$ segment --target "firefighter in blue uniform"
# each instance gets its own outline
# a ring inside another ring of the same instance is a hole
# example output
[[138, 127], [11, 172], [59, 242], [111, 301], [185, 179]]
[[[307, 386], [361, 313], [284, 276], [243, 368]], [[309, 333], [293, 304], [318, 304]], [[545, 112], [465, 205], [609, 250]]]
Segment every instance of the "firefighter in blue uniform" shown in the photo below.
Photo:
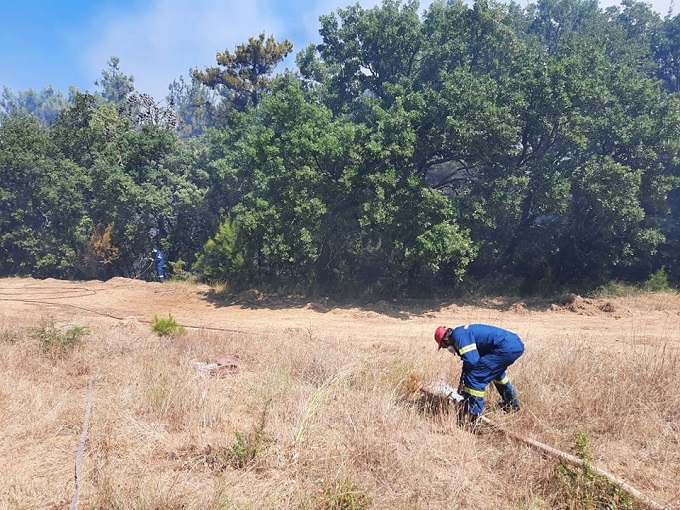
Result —
[[159, 282], [164, 282], [164, 269], [165, 261], [164, 256], [161, 250], [154, 248], [153, 251], [153, 260], [156, 266], [156, 271]]
[[505, 370], [524, 353], [524, 344], [518, 335], [510, 331], [494, 326], [482, 324], [471, 324], [450, 328], [440, 325], [435, 331], [435, 340], [440, 348], [445, 348], [462, 359], [463, 367], [458, 390], [464, 397], [461, 413], [461, 420], [466, 423], [475, 422], [483, 412], [485, 390], [489, 383], [493, 382], [501, 397], [501, 408], [506, 411], [520, 410], [520, 403], [517, 394], [509, 380]]

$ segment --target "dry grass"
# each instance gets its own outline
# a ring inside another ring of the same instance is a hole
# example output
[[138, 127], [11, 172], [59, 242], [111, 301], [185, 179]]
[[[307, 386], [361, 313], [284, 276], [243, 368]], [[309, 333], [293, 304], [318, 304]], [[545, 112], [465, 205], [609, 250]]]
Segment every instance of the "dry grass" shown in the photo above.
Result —
[[[93, 329], [83, 341], [58, 357], [45, 355], [27, 329], [0, 322], [0, 509], [68, 508], [74, 495], [74, 461], [85, 412], [88, 383], [94, 379], [93, 406], [81, 474], [80, 509], [221, 509], [262, 508], [303, 510], [360, 509], [544, 509], [629, 508], [581, 498], [578, 486], [567, 484], [558, 474], [558, 462], [489, 428], [474, 434], [456, 427], [454, 416], [422, 413], [417, 404], [418, 384], [440, 378], [455, 380], [459, 366], [449, 361], [445, 366], [431, 351], [401, 344], [376, 349], [369, 338], [322, 335], [313, 328], [264, 333], [256, 339], [244, 333], [191, 330], [171, 337], [157, 337], [146, 324], [124, 322], [112, 329]], [[492, 408], [497, 396], [490, 389], [488, 417], [518, 434], [575, 454], [574, 433], [586, 436], [594, 463], [605, 467], [654, 499], [672, 507], [680, 505], [677, 482], [680, 478], [680, 361], [674, 327], [668, 336], [642, 346], [634, 342], [639, 332], [623, 332], [624, 350], [605, 354], [584, 337], [527, 338], [527, 354], [509, 371], [524, 400], [524, 410], [509, 417]], [[243, 364], [239, 372], [212, 378], [196, 370], [193, 361], [210, 361], [222, 354], [237, 356]]]

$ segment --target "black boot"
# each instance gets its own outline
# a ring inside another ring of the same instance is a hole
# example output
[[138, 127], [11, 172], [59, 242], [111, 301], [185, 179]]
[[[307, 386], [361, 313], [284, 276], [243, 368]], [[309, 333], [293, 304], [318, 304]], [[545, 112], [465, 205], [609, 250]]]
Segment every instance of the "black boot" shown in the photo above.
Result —
[[475, 431], [480, 423], [479, 416], [470, 412], [465, 410], [463, 405], [460, 407], [457, 418], [457, 422], [458, 426], [466, 430]]
[[512, 385], [509, 381], [504, 384], [498, 383], [495, 382], [495, 386], [501, 397], [500, 409], [505, 412], [512, 412], [520, 410], [520, 402], [516, 392]]

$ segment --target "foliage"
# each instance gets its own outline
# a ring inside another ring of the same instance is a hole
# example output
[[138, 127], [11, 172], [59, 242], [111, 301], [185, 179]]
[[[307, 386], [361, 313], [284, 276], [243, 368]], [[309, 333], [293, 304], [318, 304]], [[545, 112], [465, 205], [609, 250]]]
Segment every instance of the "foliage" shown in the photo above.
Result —
[[621, 297], [639, 294], [640, 292], [640, 288], [634, 285], [616, 280], [612, 280], [599, 285], [592, 294], [593, 296], [598, 298], [617, 297]]
[[95, 85], [102, 87], [101, 95], [105, 103], [111, 103], [117, 106], [122, 106], [128, 97], [134, 90], [134, 77], [125, 74], [119, 69], [120, 59], [114, 56], [107, 61], [108, 69], [102, 71], [100, 80], [95, 81]]
[[185, 333], [185, 329], [182, 325], [178, 324], [170, 313], [167, 318], [159, 317], [156, 314], [151, 324], [152, 331], [160, 337], [165, 336], [173, 336], [180, 335]]
[[265, 449], [274, 441], [265, 432], [267, 418], [267, 414], [271, 400], [267, 400], [264, 404], [258, 423], [250, 433], [245, 433], [241, 431], [235, 431], [235, 439], [234, 443], [224, 450], [224, 457], [228, 464], [234, 468], [241, 469], [248, 467], [264, 449]]
[[656, 73], [659, 78], [663, 80], [664, 86], [669, 93], [680, 92], [680, 69], [677, 64], [680, 53], [680, 16], [672, 17], [668, 16], [659, 28], [652, 33], [652, 41], [651, 45], [654, 59], [658, 63], [658, 68]]
[[195, 274], [191, 272], [186, 269], [187, 265], [186, 262], [181, 259], [169, 263], [170, 267], [170, 274], [172, 275], [172, 279], [178, 281], [188, 281], [195, 280]]
[[652, 273], [647, 281], [644, 285], [645, 289], [655, 292], [661, 292], [670, 290], [668, 275], [664, 267], [662, 267], [653, 273]]
[[112, 244], [113, 224], [110, 224], [105, 227], [100, 226], [96, 227], [89, 240], [85, 245], [78, 264], [80, 272], [87, 278], [105, 278], [110, 272], [110, 267], [112, 263], [120, 257], [120, 250]]
[[561, 486], [560, 499], [553, 501], [557, 508], [580, 509], [624, 510], [622, 509], [639, 510], [643, 508], [633, 500], [631, 496], [620, 487], [593, 471], [591, 466], [592, 456], [590, 455], [587, 437], [582, 432], [578, 431], [574, 434], [576, 448], [578, 457], [584, 461], [580, 467], [573, 467], [564, 463], [560, 463], [557, 468], [557, 478]]
[[270, 77], [278, 63], [282, 61], [292, 49], [292, 43], [287, 39], [278, 43], [273, 36], [266, 37], [266, 33], [261, 33], [258, 38], [251, 37], [247, 44], [238, 45], [233, 55], [229, 50], [217, 53], [217, 61], [218, 67], [210, 67], [203, 71], [193, 70], [193, 77], [201, 83], [212, 89], [226, 93], [227, 103], [241, 112], [248, 107], [257, 107], [262, 93], [266, 91], [270, 84]]
[[178, 131], [183, 138], [200, 136], [208, 127], [213, 127], [217, 124], [215, 103], [217, 94], [208, 87], [202, 84], [192, 73], [189, 83], [182, 77], [172, 82], [169, 87], [170, 91], [169, 96], [171, 103], [178, 118]]
[[661, 18], [645, 4], [631, 1], [602, 11], [594, 1], [548, 0], [523, 6], [479, 0], [473, 3], [435, 0], [422, 13], [416, 0], [388, 0], [368, 9], [356, 4], [320, 17], [321, 44], [305, 48], [297, 57], [300, 74], [273, 72], [292, 50], [292, 43], [261, 34], [231, 51], [217, 53], [217, 66], [192, 71], [191, 82], [175, 81], [163, 102], [134, 89], [134, 78], [121, 72], [117, 57], [111, 57], [94, 94], [73, 92], [67, 101], [50, 89], [14, 94], [6, 88], [0, 103], [0, 273], [53, 277], [138, 275], [152, 246], [162, 247], [168, 257], [211, 280], [247, 283], [297, 284], [333, 292], [431, 292], [433, 288], [454, 287], [463, 279], [509, 281], [522, 292], [546, 292], [573, 284], [592, 289], [609, 281], [646, 282], [652, 268], [664, 267], [669, 280], [680, 279], [680, 154], [677, 56], [678, 17]]
[[31, 336], [40, 342], [41, 349], [44, 353], [58, 356], [71, 350], [82, 343], [83, 337], [89, 333], [87, 327], [72, 325], [58, 326], [53, 318], [49, 318], [36, 327], [31, 329]]
[[82, 168], [62, 157], [57, 146], [53, 143], [46, 129], [34, 117], [7, 117], [0, 125], [0, 274], [29, 274], [40, 277], [59, 275], [65, 277], [73, 276], [73, 268], [78, 248], [86, 239], [88, 219], [82, 216], [85, 200], [84, 189], [87, 185], [87, 177]]
[[[258, 111], [251, 114], [236, 145], [241, 157], [235, 179], [243, 194], [228, 225], [238, 233], [236, 240], [222, 231], [220, 238], [206, 245], [206, 256], [212, 257], [220, 276], [228, 276], [241, 266], [240, 276], [249, 279], [293, 279], [319, 283], [332, 289], [350, 283], [372, 284], [378, 282], [386, 288], [398, 289], [426, 273], [434, 273], [444, 267], [458, 276], [473, 252], [469, 238], [455, 224], [450, 206], [440, 194], [427, 189], [421, 179], [411, 174], [408, 156], [411, 152], [413, 133], [407, 124], [407, 114], [397, 105], [390, 112], [374, 109], [372, 128], [358, 127], [309, 100], [299, 83], [287, 76], [274, 82], [271, 95], [263, 99]], [[238, 267], [234, 268], [235, 245], [240, 255]]]
[[363, 510], [371, 508], [373, 504], [371, 497], [366, 492], [362, 490], [352, 481], [339, 479], [328, 481], [324, 483], [323, 490], [318, 507], [321, 510]]
[[200, 254], [195, 265], [196, 269], [201, 272], [206, 279], [214, 282], [218, 281], [237, 280], [239, 271], [244, 267], [244, 257], [238, 246], [238, 230], [228, 217], [220, 226], [218, 233], [207, 241], [203, 248], [203, 253]]
[[46, 87], [41, 91], [30, 89], [14, 94], [9, 88], [5, 86], [0, 97], [0, 121], [7, 116], [31, 116], [36, 118], [42, 123], [46, 125], [54, 121], [58, 113], [67, 106], [67, 100], [61, 92], [57, 91], [51, 86]]

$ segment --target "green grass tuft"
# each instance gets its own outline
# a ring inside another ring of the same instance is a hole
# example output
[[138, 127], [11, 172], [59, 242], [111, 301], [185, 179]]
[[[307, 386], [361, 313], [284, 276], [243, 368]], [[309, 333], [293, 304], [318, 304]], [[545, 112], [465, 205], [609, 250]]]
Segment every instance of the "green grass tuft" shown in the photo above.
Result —
[[560, 503], [557, 507], [572, 510], [643, 510], [641, 506], [625, 491], [621, 487], [594, 471], [591, 466], [592, 457], [589, 451], [589, 444], [586, 435], [578, 430], [574, 435], [576, 454], [583, 462], [582, 466], [574, 467], [563, 462], [558, 464], [556, 472], [561, 494]]
[[162, 318], [155, 315], [152, 324], [152, 331], [159, 336], [172, 336], [186, 333], [185, 332], [185, 328], [176, 322], [170, 313], [167, 318]]
[[82, 338], [90, 332], [86, 327], [73, 325], [71, 326], [58, 326], [53, 318], [49, 318], [36, 327], [30, 329], [30, 333], [32, 337], [40, 342], [41, 350], [47, 354], [60, 355], [72, 349], [76, 346], [82, 343]]

